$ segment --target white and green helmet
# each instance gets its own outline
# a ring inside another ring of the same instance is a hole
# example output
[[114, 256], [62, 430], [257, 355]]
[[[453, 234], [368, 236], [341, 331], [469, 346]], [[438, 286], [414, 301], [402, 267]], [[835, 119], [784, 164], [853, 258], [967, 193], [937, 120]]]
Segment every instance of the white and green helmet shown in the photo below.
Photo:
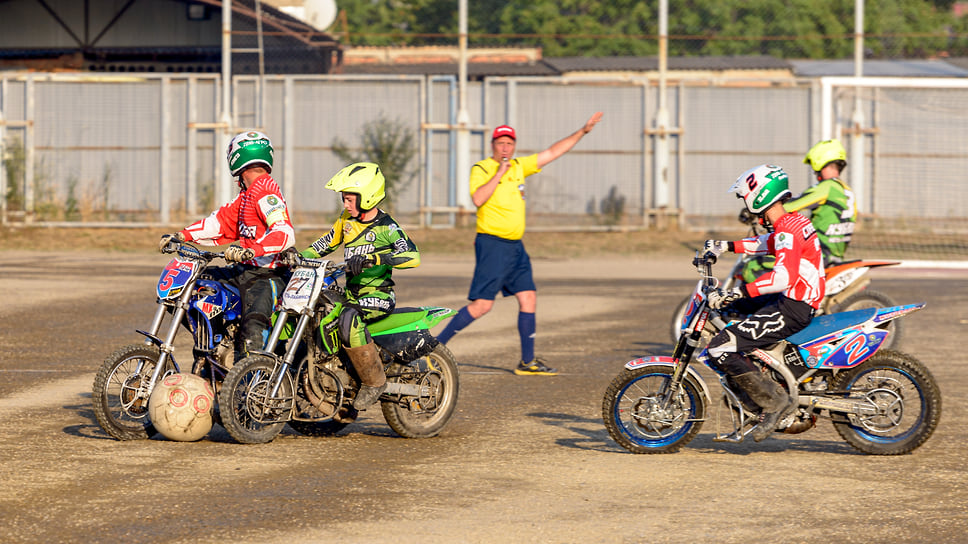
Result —
[[748, 211], [754, 214], [762, 214], [773, 204], [792, 194], [789, 188], [788, 175], [780, 166], [765, 164], [751, 169], [740, 175], [728, 191], [737, 193], [737, 197], [743, 199]]
[[247, 131], [238, 134], [231, 141], [227, 150], [227, 161], [232, 176], [236, 177], [246, 168], [258, 164], [262, 164], [271, 172], [273, 161], [273, 150], [270, 140], [264, 133], [256, 131]]

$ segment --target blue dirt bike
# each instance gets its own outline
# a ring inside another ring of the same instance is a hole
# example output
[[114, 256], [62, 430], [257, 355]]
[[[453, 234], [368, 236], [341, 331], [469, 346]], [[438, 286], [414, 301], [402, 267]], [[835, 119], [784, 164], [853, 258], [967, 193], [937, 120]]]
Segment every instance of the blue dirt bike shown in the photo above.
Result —
[[[747, 352], [751, 360], [788, 391], [793, 409], [780, 423], [776, 431], [791, 434], [802, 433], [813, 427], [819, 417], [829, 417], [839, 435], [854, 448], [872, 455], [896, 455], [911, 452], [929, 439], [939, 422], [942, 402], [939, 387], [929, 370], [913, 356], [881, 348], [890, 333], [890, 322], [924, 307], [923, 303], [880, 308], [870, 308], [818, 316], [809, 326], [771, 348]], [[671, 453], [691, 441], [711, 415], [711, 397], [705, 381], [691, 365], [698, 346], [707, 344], [710, 337], [727, 326], [727, 317], [707, 305], [707, 294], [719, 285], [711, 270], [716, 257], [699, 255], [693, 262], [702, 276], [686, 309], [683, 325], [672, 356], [649, 356], [629, 361], [607, 388], [603, 401], [603, 420], [612, 439], [633, 453]], [[715, 441], [742, 442], [758, 422], [759, 408], [720, 374], [723, 410], [718, 420], [727, 432], [716, 434]]]
[[[148, 418], [148, 399], [155, 386], [165, 375], [182, 372], [175, 358], [174, 344], [177, 333], [184, 327], [193, 336], [192, 363], [191, 372], [207, 378], [215, 392], [233, 363], [234, 337], [239, 327], [241, 307], [240, 294], [234, 287], [201, 276], [215, 258], [223, 258], [223, 253], [209, 252], [184, 243], [171, 242], [164, 252], [176, 254], [162, 272], [157, 287], [158, 307], [148, 331], [137, 330], [146, 337], [143, 342], [121, 347], [108, 356], [97, 372], [92, 391], [93, 408], [97, 422], [106, 433], [119, 440], [147, 439], [157, 433]], [[170, 317], [167, 328], [162, 328], [166, 315]]]

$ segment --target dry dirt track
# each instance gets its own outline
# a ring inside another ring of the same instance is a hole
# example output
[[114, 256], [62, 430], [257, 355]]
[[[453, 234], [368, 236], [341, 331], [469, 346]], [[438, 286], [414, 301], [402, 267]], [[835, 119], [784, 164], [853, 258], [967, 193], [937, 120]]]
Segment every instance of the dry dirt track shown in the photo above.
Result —
[[[929, 308], [908, 318], [903, 349], [923, 359], [940, 382], [944, 398], [942, 421], [935, 435], [912, 455], [880, 458], [858, 454], [840, 440], [826, 420], [805, 434], [740, 445], [712, 442], [712, 427], [676, 455], [632, 456], [609, 439], [601, 421], [601, 394], [625, 361], [644, 354], [668, 352], [667, 327], [670, 311], [695, 282], [686, 256], [673, 260], [623, 259], [535, 262], [540, 294], [538, 351], [564, 370], [558, 378], [518, 377], [508, 372], [518, 356], [513, 300], [499, 300], [494, 311], [449, 343], [463, 366], [459, 412], [440, 438], [425, 440], [395, 438], [377, 410], [335, 438], [307, 438], [288, 431], [270, 444], [242, 447], [217, 427], [205, 441], [187, 444], [163, 441], [117, 442], [99, 431], [90, 408], [90, 386], [99, 363], [117, 346], [140, 341], [133, 329], [146, 327], [153, 308], [153, 286], [166, 259], [159, 255], [99, 252], [60, 256], [0, 251], [0, 497], [0, 542], [319, 542], [330, 539], [345, 542], [968, 542], [968, 422], [968, 366], [961, 343], [968, 326], [968, 288], [962, 271], [928, 274], [916, 271], [875, 272], [875, 287], [902, 301], [927, 300]], [[457, 307], [463, 303], [470, 271], [469, 259], [427, 255], [421, 268], [397, 274], [401, 305], [429, 303]]]

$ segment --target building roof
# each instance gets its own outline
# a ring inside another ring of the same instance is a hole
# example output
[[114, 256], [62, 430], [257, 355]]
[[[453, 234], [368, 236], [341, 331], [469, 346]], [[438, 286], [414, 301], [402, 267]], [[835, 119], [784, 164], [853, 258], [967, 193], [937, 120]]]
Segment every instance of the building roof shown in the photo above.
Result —
[[[383, 64], [372, 63], [343, 65], [342, 73], [347, 74], [444, 75], [457, 75], [459, 70], [459, 64], [451, 62], [427, 62], [423, 63], [405, 63]], [[479, 79], [484, 77], [507, 76], [557, 76], [559, 72], [542, 60], [528, 63], [480, 62], [467, 63], [467, 69], [468, 79]]]
[[[673, 70], [790, 70], [790, 65], [786, 60], [765, 56], [718, 56], [680, 57], [667, 58], [667, 68]], [[571, 57], [545, 58], [544, 61], [561, 73], [585, 71], [627, 71], [642, 72], [659, 70], [657, 56], [622, 56], [620, 57]]]
[[[862, 75], [870, 77], [968, 77], [968, 63], [961, 67], [951, 61], [935, 60], [916, 60], [864, 60], [862, 66]], [[805, 77], [842, 76], [855, 76], [854, 60], [790, 60], [795, 75]]]
[[[192, 31], [180, 34], [162, 31], [159, 40], [158, 23], [150, 18], [159, 9], [154, 4], [129, 4], [122, 7], [111, 0], [87, 0], [81, 5], [72, 6], [73, 2], [53, 2], [38, 8], [31, 0], [5, 0], [21, 2], [34, 11], [37, 19], [6, 33], [3, 41], [9, 46], [0, 48], [0, 68], [17, 69], [62, 69], [113, 72], [218, 72], [221, 68], [221, 16], [222, 0], [170, 0], [185, 4], [185, 12], [172, 11], [166, 2], [165, 13], [184, 13], [189, 21], [199, 21]], [[256, 0], [232, 0], [233, 72], [241, 74], [268, 73], [328, 73], [340, 62], [341, 46], [331, 35], [317, 31], [304, 22], [264, 3], [260, 4], [263, 35], [263, 67], [259, 67], [259, 56], [249, 53], [258, 45]], [[93, 13], [111, 20], [98, 34], [73, 32], [78, 20], [86, 21]], [[148, 28], [154, 31], [152, 46], [144, 46], [141, 37]], [[108, 47], [101, 38], [106, 34], [115, 38]], [[44, 24], [57, 30], [38, 33]], [[74, 46], [64, 47], [64, 40], [76, 42]], [[137, 11], [143, 5], [149, 8]], [[26, 33], [18, 38], [18, 32]], [[20, 43], [20, 47], [8, 47]]]

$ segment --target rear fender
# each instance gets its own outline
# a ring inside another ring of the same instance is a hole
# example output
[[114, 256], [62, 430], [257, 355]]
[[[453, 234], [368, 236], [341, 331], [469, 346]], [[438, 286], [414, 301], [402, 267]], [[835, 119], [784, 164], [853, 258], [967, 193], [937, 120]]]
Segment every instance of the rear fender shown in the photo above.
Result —
[[903, 305], [879, 309], [873, 319], [875, 323], [879, 324], [884, 322], [889, 321], [920, 310], [927, 304], [925, 303]]
[[[670, 368], [670, 373], [674, 371], [678, 363], [674, 358], [667, 356], [648, 356], [629, 361], [623, 366], [628, 370], [635, 370], [642, 367], [649, 366], [659, 366]], [[711, 406], [711, 397], [706, 383], [696, 370], [690, 366], [686, 370], [686, 374], [691, 377], [699, 386], [707, 402], [707, 406]]]
[[369, 325], [368, 329], [373, 337], [420, 330], [428, 330], [444, 319], [457, 313], [457, 312], [448, 308], [438, 307], [422, 307], [418, 308], [399, 308], [385, 318]]

